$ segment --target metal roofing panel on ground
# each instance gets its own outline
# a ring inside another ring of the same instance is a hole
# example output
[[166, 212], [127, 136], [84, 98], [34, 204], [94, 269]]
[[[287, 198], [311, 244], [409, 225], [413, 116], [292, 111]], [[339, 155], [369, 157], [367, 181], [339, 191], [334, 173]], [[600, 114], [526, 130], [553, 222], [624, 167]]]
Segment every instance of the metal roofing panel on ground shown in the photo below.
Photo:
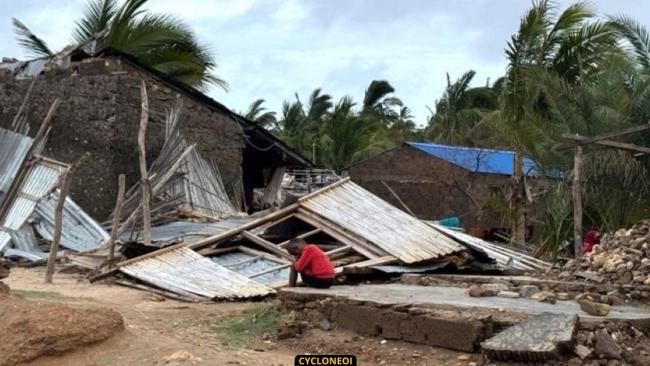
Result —
[[[153, 227], [151, 228], [152, 241], [157, 242], [170, 241], [174, 239], [182, 238], [186, 244], [191, 244], [212, 235], [216, 235], [226, 231], [243, 225], [255, 219], [254, 217], [234, 217], [211, 223], [203, 223], [187, 221], [177, 221]], [[142, 236], [140, 230], [127, 230], [119, 236], [122, 241], [138, 241]]]
[[[511, 151], [487, 149], [483, 148], [454, 146], [429, 143], [407, 142], [408, 145], [427, 154], [431, 155], [473, 172], [484, 173], [507, 175], [513, 175], [515, 153]], [[540, 172], [535, 162], [528, 157], [524, 157], [523, 162], [523, 172], [529, 176], [539, 176]]]
[[301, 208], [306, 208], [313, 213], [326, 219], [368, 241], [407, 264], [420, 262], [448, 255], [466, 249], [460, 244], [430, 227], [416, 218], [409, 215], [386, 202], [349, 180], [345, 179], [309, 196], [300, 201]]
[[543, 270], [551, 267], [551, 264], [533, 257], [513, 250], [500, 245], [491, 243], [481, 239], [462, 232], [457, 231], [437, 224], [430, 224], [435, 228], [440, 231], [464, 244], [486, 253], [491, 258], [495, 260], [500, 268], [504, 269], [509, 268], [524, 270]]
[[[66, 197], [62, 214], [62, 223], [61, 246], [80, 252], [96, 249], [109, 239], [109, 234], [94, 220], [86, 213], [70, 198]], [[57, 190], [39, 201], [35, 208], [35, 227], [39, 234], [44, 238], [49, 241], [53, 240], [55, 208], [59, 198], [59, 191]]]
[[158, 255], [133, 262], [119, 267], [121, 272], [147, 283], [180, 295], [193, 297], [197, 295], [209, 299], [233, 299], [265, 296], [274, 293], [273, 289], [230, 270], [200, 255], [187, 247], [179, 247], [162, 251]]

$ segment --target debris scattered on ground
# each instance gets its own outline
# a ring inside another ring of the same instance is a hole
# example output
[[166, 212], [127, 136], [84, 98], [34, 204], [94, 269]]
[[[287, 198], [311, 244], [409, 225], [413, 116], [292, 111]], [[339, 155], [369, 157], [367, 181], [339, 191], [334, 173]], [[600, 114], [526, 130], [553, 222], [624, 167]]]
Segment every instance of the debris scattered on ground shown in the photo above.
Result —
[[108, 309], [78, 309], [54, 303], [41, 303], [10, 297], [0, 298], [0, 355], [0, 366], [8, 366], [30, 361], [45, 355], [58, 355], [97, 342], [107, 339], [124, 328], [123, 320], [120, 314]]
[[10, 269], [10, 265], [9, 262], [2, 258], [0, 258], [0, 295], [9, 293], [9, 286], [5, 284], [2, 280], [3, 279], [9, 276]]

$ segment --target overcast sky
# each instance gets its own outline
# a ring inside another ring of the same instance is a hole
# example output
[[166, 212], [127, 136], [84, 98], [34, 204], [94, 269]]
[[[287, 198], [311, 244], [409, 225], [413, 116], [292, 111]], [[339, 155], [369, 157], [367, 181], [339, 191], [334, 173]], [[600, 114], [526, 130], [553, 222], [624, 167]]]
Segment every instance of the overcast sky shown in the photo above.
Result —
[[[386, 79], [395, 87], [396, 93], [413, 111], [418, 123], [423, 123], [428, 114], [427, 105], [432, 106], [446, 86], [446, 71], [455, 79], [470, 68], [478, 72], [474, 84], [482, 85], [501, 76], [505, 68], [504, 49], [507, 40], [517, 29], [521, 15], [531, 4], [527, 0], [226, 0], [150, 0], [148, 7], [152, 10], [174, 14], [189, 23], [201, 39], [212, 47], [219, 65], [216, 74], [231, 84], [229, 93], [214, 87], [208, 94], [236, 111], [244, 111], [254, 99], [265, 98], [270, 108], [279, 112], [283, 100], [292, 98], [296, 92], [305, 100], [313, 89], [320, 87], [337, 99], [349, 94], [358, 101], [362, 100], [364, 90], [373, 79]], [[73, 24], [83, 11], [85, 0], [0, 0], [0, 56], [26, 57], [15, 41], [11, 26], [11, 17], [16, 17], [47, 41], [52, 49], [60, 49], [70, 40]], [[650, 2], [643, 0], [599, 0], [590, 2], [603, 14], [629, 14], [650, 28]], [[572, 2], [563, 0], [558, 3], [563, 7]]]

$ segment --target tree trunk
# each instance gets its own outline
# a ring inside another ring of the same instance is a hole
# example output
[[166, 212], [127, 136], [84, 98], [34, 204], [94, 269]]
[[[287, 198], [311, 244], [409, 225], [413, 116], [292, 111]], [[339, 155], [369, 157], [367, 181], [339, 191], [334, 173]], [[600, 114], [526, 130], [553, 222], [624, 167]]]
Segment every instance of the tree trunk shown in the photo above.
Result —
[[146, 138], [146, 129], [148, 121], [148, 99], [145, 81], [142, 79], [141, 90], [142, 107], [140, 125], [138, 136], [139, 156], [139, 164], [141, 176], [142, 211], [143, 215], [143, 240], [145, 245], [151, 245], [151, 224], [150, 201], [150, 196], [151, 190], [146, 161], [146, 148], [145, 144]]
[[522, 191], [523, 161], [523, 154], [516, 151], [514, 159], [514, 165], [512, 181], [513, 187], [512, 186], [513, 191], [511, 197], [510, 208], [515, 212], [511, 225], [511, 244], [525, 247], [525, 230], [526, 226], [525, 213], [525, 208], [526, 204], [524, 195]]
[[582, 225], [583, 214], [582, 191], [582, 172], [583, 150], [582, 146], [577, 146], [575, 152], [572, 188], [574, 232], [574, 245], [575, 257], [578, 258], [582, 256]]

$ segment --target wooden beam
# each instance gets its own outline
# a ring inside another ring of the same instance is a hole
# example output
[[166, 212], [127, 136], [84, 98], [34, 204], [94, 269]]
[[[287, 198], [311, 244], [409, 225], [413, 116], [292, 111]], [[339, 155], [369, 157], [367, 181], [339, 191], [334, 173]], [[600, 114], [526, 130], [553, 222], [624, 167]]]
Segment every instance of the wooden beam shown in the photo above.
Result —
[[[593, 143], [598, 145], [636, 153], [650, 154], [650, 148], [628, 143], [619, 142], [615, 141], [607, 140], [600, 140]], [[588, 138], [582, 136], [576, 135], [568, 135], [570, 136], [565, 136], [565, 138], [580, 142], [587, 140]]]
[[125, 175], [121, 173], [118, 177], [118, 192], [116, 204], [114, 214], [111, 233], [107, 244], [109, 249], [108, 254], [108, 258], [107, 260], [109, 269], [113, 267], [113, 262], [115, 247], [115, 243], [118, 238], [119, 230], [119, 225], [121, 218], [121, 214], [123, 206], [124, 201], [125, 189]]
[[[649, 124], [645, 124], [607, 133], [602, 134], [592, 137], [585, 137], [581, 140], [577, 140], [576, 142], [560, 144], [560, 145], [556, 147], [556, 150], [566, 150], [574, 148], [580, 145], [584, 145], [594, 143], [600, 141], [618, 137], [633, 133], [636, 133], [648, 130], [650, 130], [650, 122]], [[577, 135], [569, 134], [563, 134], [563, 138], [568, 139], [572, 139]]]
[[[394, 197], [403, 207], [411, 216], [416, 217], [416, 216], [411, 210], [402, 200], [397, 194], [384, 180], [380, 181], [384, 186]], [[469, 197], [472, 199], [473, 201], [473, 197]]]
[[284, 265], [275, 266], [261, 272], [250, 275], [248, 278], [252, 278], [257, 277], [270, 273], [281, 270], [287, 268], [291, 267], [294, 264], [282, 264]]
[[142, 80], [140, 89], [141, 93], [141, 114], [140, 125], [138, 134], [139, 164], [141, 179], [140, 183], [141, 193], [141, 203], [143, 218], [143, 239], [144, 245], [150, 246], [152, 241], [151, 234], [151, 222], [150, 201], [151, 189], [146, 160], [146, 129], [148, 121], [148, 113], [149, 109], [147, 92], [146, 88], [146, 84], [144, 80]]
[[363, 261], [350, 264], [340, 267], [336, 268], [335, 271], [337, 274], [348, 273], [354, 273], [354, 269], [365, 268], [372, 266], [380, 265], [384, 265], [396, 262], [397, 258], [390, 256], [386, 256], [375, 258], [370, 259]]
[[245, 230], [240, 233], [245, 238], [262, 247], [270, 252], [286, 259], [292, 260], [295, 258], [285, 250], [277, 247], [277, 245], [262, 238], [251, 233], [251, 232]]
[[574, 224], [574, 243], [575, 257], [578, 258], [582, 256], [582, 222], [583, 216], [582, 193], [582, 172], [583, 150], [582, 146], [577, 146], [575, 150], [572, 191]]
[[225, 264], [222, 266], [227, 267], [233, 267], [256, 261], [257, 260], [264, 258], [264, 256], [262, 255], [258, 255], [246, 259], [228, 264]]
[[[315, 229], [307, 232], [296, 236], [296, 238], [299, 238], [304, 239], [319, 233], [323, 231], [320, 227]], [[291, 240], [292, 239], [290, 239], [278, 244], [278, 247], [283, 248], [285, 248]]]
[[285, 216], [293, 213], [298, 208], [298, 204], [296, 203], [291, 205], [243, 225], [209, 237], [195, 243], [189, 246], [191, 248], [197, 250], [211, 245], [216, 244], [240, 234], [242, 231], [253, 229], [265, 223], [277, 220]]
[[283, 263], [284, 264], [294, 262], [292, 261], [296, 258], [292, 258], [292, 260], [289, 260], [282, 258], [274, 256], [266, 252], [261, 251], [244, 246], [235, 247], [242, 252], [249, 254], [254, 256], [261, 255], [266, 259], [279, 263]]
[[230, 247], [226, 248], [206, 248], [199, 251], [198, 250], [198, 254], [205, 256], [207, 256], [223, 254], [235, 251], [239, 250], [238, 249], [237, 247]]

